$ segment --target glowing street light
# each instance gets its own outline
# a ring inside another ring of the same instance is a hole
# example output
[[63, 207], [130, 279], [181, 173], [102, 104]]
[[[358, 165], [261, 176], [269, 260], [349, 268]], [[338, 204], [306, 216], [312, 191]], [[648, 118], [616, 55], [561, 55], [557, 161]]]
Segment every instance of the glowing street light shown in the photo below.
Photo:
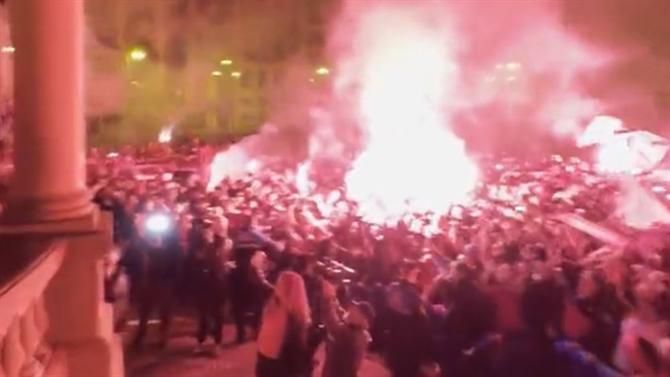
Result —
[[146, 59], [148, 54], [146, 50], [140, 47], [134, 47], [129, 51], [128, 56], [132, 61], [138, 62], [142, 61]]
[[216, 70], [211, 72], [211, 75], [215, 77], [220, 77], [224, 74], [220, 71]]
[[233, 64], [233, 61], [229, 59], [224, 59], [220, 61], [220, 64], [223, 66], [229, 66]]
[[243, 74], [239, 71], [233, 71], [235, 72], [231, 72], [231, 77], [236, 78], [234, 79], [239, 79], [242, 75]]
[[2, 46], [0, 50], [2, 53], [11, 54], [15, 52], [15, 47], [13, 46]]
[[325, 76], [330, 74], [330, 70], [326, 67], [320, 67], [315, 70], [315, 73], [320, 76]]

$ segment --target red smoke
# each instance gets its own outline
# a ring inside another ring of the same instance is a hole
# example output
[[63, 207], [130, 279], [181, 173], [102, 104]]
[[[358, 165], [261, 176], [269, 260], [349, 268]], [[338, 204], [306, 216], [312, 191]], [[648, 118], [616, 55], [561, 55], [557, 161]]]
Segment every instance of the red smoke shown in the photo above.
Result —
[[[613, 4], [620, 0], [587, 2], [567, 1], [448, 1], [350, 0], [343, 3], [341, 11], [333, 20], [328, 42], [332, 74], [329, 81], [313, 84], [308, 81], [313, 68], [309, 65], [294, 65], [280, 94], [276, 97], [272, 132], [265, 131], [243, 146], [250, 158], [287, 157], [296, 165], [302, 161], [311, 161], [312, 176], [324, 175], [317, 170], [323, 160], [356, 172], [374, 147], [376, 171], [367, 167], [367, 175], [381, 174], [385, 160], [392, 170], [398, 156], [404, 156], [414, 169], [430, 169], [435, 177], [446, 177], [457, 183], [472, 177], [452, 168], [468, 159], [456, 134], [464, 143], [470, 156], [493, 153], [527, 156], [574, 151], [576, 138], [595, 116], [607, 113], [618, 116], [620, 112], [634, 114], [633, 119], [624, 119], [632, 129], [646, 127], [653, 107], [648, 95], [640, 95], [649, 87], [613, 79], [624, 70], [645, 65], [639, 62], [639, 41], [659, 31], [649, 27], [622, 45], [611, 42], [629, 34], [614, 27], [628, 16]], [[432, 49], [440, 54], [415, 57], [446, 65], [445, 70], [430, 71], [437, 66], [418, 61], [415, 68], [407, 67], [404, 78], [393, 63], [412, 62], [412, 55], [426, 50], [407, 47], [406, 40], [425, 35], [426, 47], [437, 41], [442, 44]], [[434, 134], [426, 133], [416, 115], [400, 111], [425, 102], [431, 103], [424, 115], [439, 118], [442, 130]], [[430, 147], [441, 140], [451, 161], [445, 161], [445, 155], [433, 153], [431, 162], [420, 146]], [[384, 182], [384, 188], [403, 186], [410, 175], [397, 171], [396, 182]], [[433, 92], [422, 74], [436, 72]], [[387, 80], [370, 78], [375, 71], [391, 75]], [[610, 4], [601, 15], [593, 3]], [[381, 43], [383, 56], [370, 52]], [[370, 103], [375, 106], [380, 115], [371, 116]], [[380, 129], [379, 123], [388, 123], [388, 133]], [[426, 134], [441, 135], [426, 141]], [[380, 98], [395, 94], [387, 103]], [[580, 11], [590, 15], [580, 20]], [[586, 27], [593, 20], [593, 30]]]

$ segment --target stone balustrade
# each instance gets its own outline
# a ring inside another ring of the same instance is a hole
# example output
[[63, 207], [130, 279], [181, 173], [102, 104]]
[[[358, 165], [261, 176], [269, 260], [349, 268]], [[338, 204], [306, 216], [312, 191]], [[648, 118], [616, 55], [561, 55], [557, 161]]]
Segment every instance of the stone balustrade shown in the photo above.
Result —
[[49, 284], [60, 268], [63, 262], [66, 250], [66, 243], [62, 241], [54, 241], [39, 246], [46, 248], [26, 269], [17, 275], [0, 289], [0, 377], [33, 377], [67, 375], [65, 359], [55, 346], [49, 343], [47, 335], [50, 323], [45, 304], [45, 293]]
[[4, 234], [5, 230], [0, 226], [0, 253], [6, 262], [0, 265], [0, 377], [51, 377], [72, 376], [119, 377], [124, 375], [120, 338], [114, 334], [112, 307], [104, 301], [104, 258], [111, 245], [111, 216], [100, 216], [96, 230], [82, 232], [75, 236], [63, 237], [33, 233], [27, 236], [15, 236]]

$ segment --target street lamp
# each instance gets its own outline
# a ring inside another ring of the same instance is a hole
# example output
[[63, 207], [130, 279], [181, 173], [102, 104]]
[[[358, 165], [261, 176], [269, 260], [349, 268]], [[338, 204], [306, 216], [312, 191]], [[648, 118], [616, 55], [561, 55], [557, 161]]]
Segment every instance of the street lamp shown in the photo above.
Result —
[[239, 71], [234, 71], [232, 72], [231, 73], [231, 77], [236, 78], [234, 79], [239, 79], [242, 75], [243, 74]]
[[215, 77], [220, 77], [224, 74], [220, 71], [216, 70], [211, 72], [211, 75]]
[[315, 71], [316, 74], [320, 76], [325, 76], [330, 74], [330, 70], [326, 67], [318, 67]]
[[148, 55], [146, 50], [140, 47], [134, 47], [128, 52], [128, 56], [131, 61], [139, 62], [143, 61], [147, 58], [147, 54]]
[[220, 61], [220, 64], [223, 66], [229, 66], [233, 64], [233, 61], [229, 59], [224, 59]]

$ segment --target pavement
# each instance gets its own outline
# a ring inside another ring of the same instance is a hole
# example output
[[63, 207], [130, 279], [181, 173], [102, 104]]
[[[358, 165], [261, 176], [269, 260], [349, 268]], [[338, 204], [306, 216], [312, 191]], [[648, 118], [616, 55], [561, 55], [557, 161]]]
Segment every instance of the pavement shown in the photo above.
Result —
[[[224, 329], [224, 341], [223, 350], [216, 357], [210, 353], [195, 355], [193, 352], [196, 342], [192, 335], [195, 330], [195, 322], [188, 318], [180, 317], [175, 320], [169, 343], [165, 349], [161, 349], [157, 346], [155, 330], [155, 326], [150, 326], [147, 342], [143, 349], [137, 350], [126, 347], [126, 376], [132, 377], [254, 377], [254, 368], [256, 356], [256, 347], [254, 341], [239, 345], [233, 343], [234, 335], [233, 327], [228, 325]], [[375, 356], [370, 356], [364, 363], [359, 377], [390, 377]], [[125, 343], [128, 344], [135, 327], [131, 325], [124, 335]], [[317, 359], [322, 360], [323, 353], [321, 349], [317, 354]], [[313, 377], [321, 376], [320, 371], [317, 367]]]

